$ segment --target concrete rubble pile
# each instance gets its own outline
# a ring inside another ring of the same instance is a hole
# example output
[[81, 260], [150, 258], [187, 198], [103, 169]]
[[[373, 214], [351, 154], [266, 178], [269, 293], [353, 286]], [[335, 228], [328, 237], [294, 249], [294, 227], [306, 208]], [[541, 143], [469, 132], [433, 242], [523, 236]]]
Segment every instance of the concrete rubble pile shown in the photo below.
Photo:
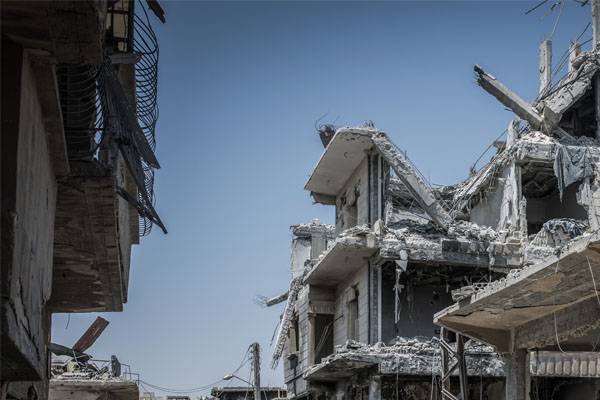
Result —
[[53, 355], [51, 365], [51, 379], [60, 380], [121, 380], [121, 374], [120, 365], [115, 357], [110, 365], [106, 364], [101, 366], [91, 360], [83, 361], [73, 357], [65, 356], [59, 356]]
[[[381, 370], [404, 375], [410, 374], [417, 375], [427, 375], [432, 373], [436, 375], [441, 374], [441, 352], [438, 338], [416, 337], [408, 338], [398, 337], [389, 345], [380, 342], [370, 345], [348, 340], [345, 344], [336, 346], [333, 354], [324, 359], [321, 363], [328, 364], [340, 359], [371, 362]], [[501, 357], [495, 353], [492, 347], [476, 342], [468, 342], [465, 350], [469, 372], [471, 375], [503, 376], [503, 363]]]

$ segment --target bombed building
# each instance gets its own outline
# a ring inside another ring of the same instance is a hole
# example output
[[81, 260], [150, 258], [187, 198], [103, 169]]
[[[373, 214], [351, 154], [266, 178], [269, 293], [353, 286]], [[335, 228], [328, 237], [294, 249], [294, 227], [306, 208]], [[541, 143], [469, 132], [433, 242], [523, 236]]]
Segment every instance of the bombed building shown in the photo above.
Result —
[[600, 85], [599, 60], [600, 2], [592, 0], [594, 37], [592, 51], [582, 51], [580, 43], [573, 43], [567, 53], [568, 72], [562, 80], [552, 83], [551, 41], [544, 41], [540, 48], [540, 91], [535, 101], [527, 102], [479, 65], [474, 68], [477, 83], [517, 117], [507, 123], [506, 140], [496, 143], [497, 152], [485, 166], [454, 186], [432, 187], [408, 158], [383, 132], [370, 125], [359, 127], [325, 127], [319, 132], [325, 148], [305, 187], [316, 203], [334, 206], [335, 225], [315, 223], [292, 226], [292, 279], [288, 291], [266, 303], [270, 305], [287, 300], [275, 340], [273, 366], [282, 364], [289, 398], [414, 399], [597, 399], [600, 393], [599, 322], [600, 299], [596, 279], [600, 274], [600, 191]]
[[131, 249], [154, 225], [167, 232], [154, 206], [154, 172], [160, 165], [154, 153], [157, 112], [157, 83], [158, 43], [151, 26], [151, 18], [165, 18], [157, 2], [124, 1], [73, 1], [39, 2], [4, 1], [0, 4], [2, 35], [2, 75], [1, 194], [2, 214], [0, 235], [2, 244], [0, 278], [2, 300], [0, 308], [1, 357], [0, 362], [0, 399], [47, 399], [51, 372], [51, 317], [53, 313], [104, 311], [121, 311], [128, 298]]

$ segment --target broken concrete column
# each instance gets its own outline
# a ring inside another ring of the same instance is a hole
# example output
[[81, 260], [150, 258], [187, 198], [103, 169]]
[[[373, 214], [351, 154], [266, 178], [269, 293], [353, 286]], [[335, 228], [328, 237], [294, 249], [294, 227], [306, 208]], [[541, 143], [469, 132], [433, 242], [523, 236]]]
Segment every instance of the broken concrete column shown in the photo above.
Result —
[[504, 356], [506, 381], [505, 390], [505, 400], [530, 400], [530, 383], [529, 360], [529, 356], [527, 350], [519, 349], [514, 352]]
[[373, 376], [370, 381], [369, 386], [369, 400], [381, 400], [381, 377], [379, 376]]
[[548, 91], [551, 85], [552, 73], [552, 41], [548, 39], [542, 42], [540, 46], [539, 63], [539, 78], [540, 82], [539, 90], [539, 94], [542, 95]]

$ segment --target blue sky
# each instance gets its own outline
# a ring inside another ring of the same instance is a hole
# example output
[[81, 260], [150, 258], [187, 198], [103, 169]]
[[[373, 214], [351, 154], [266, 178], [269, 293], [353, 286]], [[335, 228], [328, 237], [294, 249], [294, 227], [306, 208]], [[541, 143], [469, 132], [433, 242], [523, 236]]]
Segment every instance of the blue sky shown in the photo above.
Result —
[[[316, 218], [332, 223], [333, 209], [313, 204], [303, 185], [323, 150], [314, 128], [315, 120], [327, 112], [324, 122], [336, 120], [338, 125], [355, 125], [370, 120], [387, 132], [433, 183], [447, 184], [463, 179], [478, 156], [506, 127], [512, 115], [474, 83], [473, 64], [480, 64], [527, 100], [536, 97], [538, 46], [553, 30], [559, 8], [547, 15], [548, 5], [527, 16], [523, 13], [538, 2], [241, 2], [162, 2], [168, 23], [154, 25], [161, 45], [158, 140], [157, 152], [163, 169], [157, 173], [157, 208], [170, 233], [164, 236], [158, 228], [134, 249], [128, 302], [123, 313], [103, 313], [111, 324], [90, 351], [101, 360], [115, 354], [153, 384], [174, 388], [195, 388], [211, 383], [236, 368], [251, 341], [262, 343], [263, 384], [282, 385], [281, 370], [271, 371], [269, 342], [283, 306], [263, 310], [252, 302], [255, 295], [276, 295], [287, 288], [289, 276], [290, 225]], [[590, 20], [590, 9], [567, 0], [553, 36], [555, 63]], [[59, 314], [53, 318], [53, 341], [71, 346], [97, 315], [77, 314]], [[248, 368], [239, 372], [246, 379]], [[592, 37], [589, 29], [582, 38]]]

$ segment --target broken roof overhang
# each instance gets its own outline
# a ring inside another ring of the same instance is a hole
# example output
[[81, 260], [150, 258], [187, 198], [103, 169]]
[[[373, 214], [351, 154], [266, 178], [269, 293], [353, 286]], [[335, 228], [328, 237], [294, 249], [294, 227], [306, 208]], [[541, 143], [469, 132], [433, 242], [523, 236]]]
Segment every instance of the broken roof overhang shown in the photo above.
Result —
[[[473, 295], [441, 311], [434, 316], [435, 323], [492, 345], [500, 352], [507, 352], [515, 348], [538, 348], [555, 345], [557, 336], [563, 341], [573, 337], [580, 337], [590, 331], [599, 328], [600, 322], [592, 315], [579, 320], [575, 319], [572, 306], [577, 305], [577, 310], [586, 310], [582, 305], [587, 301], [597, 315], [598, 301], [591, 272], [595, 269], [594, 276], [600, 276], [600, 233], [594, 233], [574, 239], [562, 249], [562, 254], [558, 256], [554, 255], [537, 264], [512, 272], [505, 278], [491, 283]], [[544, 329], [545, 324], [549, 324], [548, 329]], [[583, 324], [587, 318], [589, 323]]]
[[319, 261], [307, 275], [304, 282], [314, 285], [327, 286], [336, 286], [342, 282], [367, 263], [369, 258], [377, 252], [378, 248], [375, 242], [375, 238], [373, 234], [369, 234], [362, 236], [342, 236], [327, 250]]
[[366, 156], [367, 152], [372, 149], [373, 145], [371, 138], [372, 134], [377, 131], [372, 129], [362, 128], [349, 129], [343, 128], [337, 130], [334, 136], [329, 143], [305, 185], [305, 190], [309, 190], [317, 202], [321, 202], [327, 204], [335, 204], [335, 199], [332, 201], [327, 199], [335, 198], [353, 173]]
[[393, 143], [384, 132], [371, 128], [340, 128], [329, 143], [305, 186], [306, 190], [310, 191], [315, 201], [325, 204], [335, 204], [335, 198], [370, 150], [374, 148], [387, 162], [419, 206], [427, 213], [434, 223], [446, 230], [452, 219], [447, 211], [411, 162]]

